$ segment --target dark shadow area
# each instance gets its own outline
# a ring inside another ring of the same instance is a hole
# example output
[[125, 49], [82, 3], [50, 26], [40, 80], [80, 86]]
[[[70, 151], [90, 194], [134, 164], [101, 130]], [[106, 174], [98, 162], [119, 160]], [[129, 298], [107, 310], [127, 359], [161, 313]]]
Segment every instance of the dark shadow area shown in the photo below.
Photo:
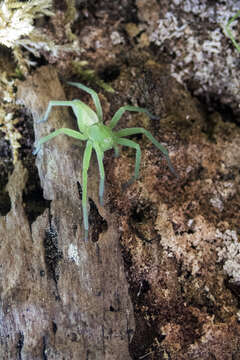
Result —
[[37, 168], [35, 167], [30, 169], [30, 175], [27, 182], [23, 195], [23, 200], [25, 212], [28, 218], [29, 224], [32, 225], [32, 224], [36, 219], [39, 216], [43, 213], [45, 209], [50, 207], [50, 205], [51, 201], [44, 199], [43, 195], [43, 191], [40, 185], [40, 181], [38, 175]]
[[115, 65], [110, 65], [106, 67], [105, 68], [98, 72], [98, 76], [101, 77], [99, 78], [105, 82], [109, 82], [113, 81], [118, 78], [120, 74], [120, 70], [119, 66]]
[[5, 188], [8, 182], [9, 177], [13, 171], [14, 166], [12, 160], [12, 155], [11, 153], [9, 141], [5, 140], [4, 135], [5, 137], [5, 134], [1, 132], [0, 135], [0, 216], [6, 216], [7, 214], [11, 209], [11, 201], [8, 193]]
[[32, 148], [34, 141], [33, 120], [30, 116], [23, 113], [18, 113], [19, 121], [16, 127], [22, 136], [19, 141], [21, 146], [19, 150], [19, 158], [28, 172], [28, 179], [25, 188], [23, 192], [23, 199], [24, 209], [27, 216], [30, 225], [35, 221], [37, 217], [43, 213], [45, 209], [50, 207], [50, 201], [44, 199], [37, 168], [35, 165], [35, 157], [32, 153]]

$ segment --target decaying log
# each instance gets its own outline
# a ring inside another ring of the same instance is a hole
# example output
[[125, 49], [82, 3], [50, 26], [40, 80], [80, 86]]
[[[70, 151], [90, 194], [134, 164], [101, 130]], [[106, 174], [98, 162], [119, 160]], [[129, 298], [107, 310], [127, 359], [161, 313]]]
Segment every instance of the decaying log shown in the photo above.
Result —
[[[99, 218], [107, 221], [107, 231], [99, 227], [93, 241], [85, 242], [83, 238], [81, 203], [81, 183], [82, 149], [73, 140], [62, 135], [47, 143], [39, 153], [36, 162], [45, 198], [51, 201], [50, 206], [30, 227], [22, 202], [22, 193], [27, 180], [27, 172], [19, 161], [7, 184], [12, 206], [11, 211], [4, 217], [0, 217], [0, 288], [1, 298], [0, 321], [0, 358], [4, 360], [9, 359], [31, 360], [36, 359], [98, 359], [130, 359], [128, 347], [134, 328], [134, 322], [132, 306], [128, 293], [128, 284], [125, 277], [117, 230], [112, 218], [98, 202], [98, 170], [94, 156], [89, 174], [88, 194]], [[54, 108], [46, 123], [35, 124], [43, 114], [50, 99], [64, 100], [65, 96], [56, 72], [52, 67], [41, 67], [18, 88], [18, 98], [33, 115], [36, 140], [49, 133], [54, 128], [66, 127], [75, 128], [74, 120], [65, 108]]]

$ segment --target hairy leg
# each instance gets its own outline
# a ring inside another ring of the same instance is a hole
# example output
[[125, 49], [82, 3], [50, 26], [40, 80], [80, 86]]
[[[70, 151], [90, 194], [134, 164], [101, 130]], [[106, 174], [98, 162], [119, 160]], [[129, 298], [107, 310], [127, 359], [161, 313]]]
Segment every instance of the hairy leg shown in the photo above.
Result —
[[87, 190], [88, 172], [92, 151], [92, 145], [90, 141], [88, 141], [84, 152], [83, 161], [82, 180], [82, 203], [83, 215], [83, 219], [85, 234], [85, 241], [87, 241], [88, 237], [88, 227], [89, 229], [88, 220], [87, 201]]
[[148, 110], [144, 108], [127, 105], [126, 106], [120, 107], [114, 115], [109, 125], [109, 126], [112, 130], [116, 125], [124, 113], [126, 111], [130, 111], [143, 113], [147, 114], [150, 118], [157, 118], [157, 117], [151, 114]]
[[74, 86], [81, 89], [85, 91], [91, 95], [96, 108], [98, 118], [100, 122], [102, 122], [103, 116], [102, 109], [99, 98], [96, 92], [95, 91], [80, 83], [76, 82], [67, 82], [67, 84]]
[[35, 150], [33, 152], [34, 156], [35, 155], [39, 152], [40, 148], [41, 145], [46, 142], [60, 134], [64, 134], [74, 138], [82, 141], [87, 140], [87, 137], [76, 131], [71, 129], [65, 128], [61, 128], [40, 139], [36, 144], [35, 146], [36, 146]]

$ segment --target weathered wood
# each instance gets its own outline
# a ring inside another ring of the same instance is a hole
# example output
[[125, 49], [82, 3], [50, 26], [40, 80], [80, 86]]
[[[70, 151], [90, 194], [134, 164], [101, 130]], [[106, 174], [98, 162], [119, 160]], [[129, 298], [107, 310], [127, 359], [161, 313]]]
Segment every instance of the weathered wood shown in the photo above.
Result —
[[[108, 228], [106, 232], [98, 233], [98, 241], [83, 241], [83, 234], [81, 204], [78, 182], [81, 183], [82, 149], [75, 145], [73, 140], [61, 135], [47, 143], [39, 153], [36, 161], [45, 199], [52, 200], [50, 206], [30, 227], [22, 203], [22, 194], [28, 175], [19, 161], [9, 181], [8, 190], [11, 198], [12, 208], [6, 217], [0, 218], [0, 286], [1, 298], [0, 321], [0, 358], [4, 360], [9, 359], [31, 360], [36, 359], [124, 359], [130, 359], [128, 347], [134, 328], [134, 322], [132, 306], [128, 293], [128, 284], [125, 277], [122, 258], [118, 240], [118, 233], [112, 217], [98, 204], [98, 170], [94, 156], [89, 176], [88, 194], [96, 205], [100, 214], [107, 222]], [[32, 113], [35, 121], [43, 115], [49, 100], [65, 100], [64, 93], [55, 70], [50, 67], [41, 67], [19, 87], [18, 97]], [[74, 128], [74, 123], [65, 108], [54, 108], [46, 123], [34, 124], [36, 140], [48, 133], [54, 128], [67, 127]]]

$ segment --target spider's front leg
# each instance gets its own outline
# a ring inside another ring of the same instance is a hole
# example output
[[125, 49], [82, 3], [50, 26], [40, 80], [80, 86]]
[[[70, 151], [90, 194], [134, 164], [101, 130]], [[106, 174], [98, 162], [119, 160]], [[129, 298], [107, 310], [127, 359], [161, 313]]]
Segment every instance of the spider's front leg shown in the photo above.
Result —
[[66, 135], [82, 141], [87, 140], [87, 137], [83, 135], [79, 132], [71, 129], [66, 128], [62, 128], [57, 130], [42, 138], [38, 141], [37, 141], [35, 145], [35, 149], [33, 152], [34, 156], [35, 155], [39, 152], [40, 148], [41, 145], [46, 142], [60, 134], [64, 134]]
[[116, 112], [110, 122], [109, 126], [112, 130], [115, 127], [126, 110], [127, 111], [144, 113], [150, 117], [150, 118], [154, 119], [158, 118], [157, 117], [151, 114], [148, 110], [144, 108], [127, 105], [126, 106], [120, 107]]
[[51, 100], [53, 101], [49, 101], [47, 109], [45, 114], [42, 119], [38, 120], [37, 123], [45, 122], [48, 118], [50, 113], [53, 106], [68, 106], [73, 107], [73, 101], [59, 101]]
[[85, 234], [85, 241], [87, 241], [88, 237], [88, 231], [89, 227], [88, 220], [87, 201], [87, 188], [88, 172], [92, 151], [92, 143], [88, 140], [87, 143], [84, 153], [83, 160], [82, 179], [82, 203], [83, 215], [83, 219]]

